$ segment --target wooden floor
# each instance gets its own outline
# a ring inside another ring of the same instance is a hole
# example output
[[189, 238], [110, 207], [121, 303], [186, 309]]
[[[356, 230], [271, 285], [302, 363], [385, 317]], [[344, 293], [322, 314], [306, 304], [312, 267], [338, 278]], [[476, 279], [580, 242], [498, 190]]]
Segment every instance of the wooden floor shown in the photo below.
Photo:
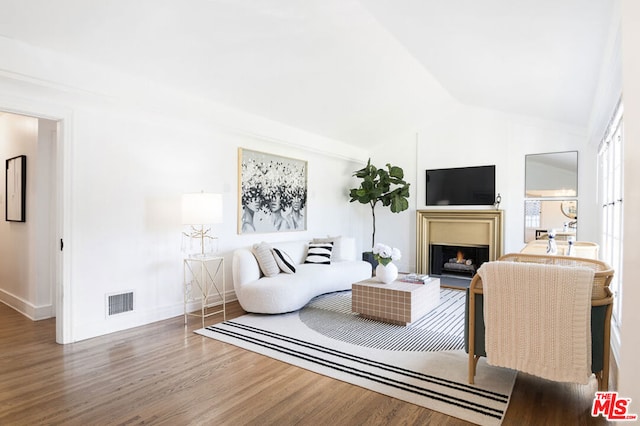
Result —
[[[223, 343], [194, 334], [201, 321], [193, 317], [186, 328], [181, 317], [68, 345], [55, 344], [55, 320], [32, 322], [0, 302], [0, 425], [129, 425], [152, 424], [181, 425], [357, 425], [416, 424], [465, 425], [463, 421], [326, 377]], [[562, 385], [519, 375], [504, 423], [510, 425], [552, 425], [607, 424], [602, 418], [591, 418], [590, 411], [595, 386]], [[231, 319], [243, 313], [237, 303], [232, 303], [229, 309]], [[221, 321], [219, 315], [208, 323]]]

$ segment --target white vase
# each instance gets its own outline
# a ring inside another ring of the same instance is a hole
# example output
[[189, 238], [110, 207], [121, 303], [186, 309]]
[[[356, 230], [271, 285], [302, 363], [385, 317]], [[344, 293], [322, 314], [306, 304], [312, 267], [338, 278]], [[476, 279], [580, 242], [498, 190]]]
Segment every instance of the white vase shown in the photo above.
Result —
[[376, 278], [380, 281], [386, 284], [393, 282], [397, 278], [398, 274], [398, 269], [396, 265], [392, 262], [391, 262], [386, 265], [378, 264], [376, 268]]

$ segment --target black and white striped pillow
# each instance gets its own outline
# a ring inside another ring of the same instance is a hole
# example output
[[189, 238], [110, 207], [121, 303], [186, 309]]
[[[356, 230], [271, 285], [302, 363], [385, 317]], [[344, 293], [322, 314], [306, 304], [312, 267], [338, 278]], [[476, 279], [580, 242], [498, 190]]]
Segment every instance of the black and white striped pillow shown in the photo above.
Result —
[[329, 242], [330, 243], [309, 243], [308, 251], [305, 263], [312, 264], [327, 264], [327, 265], [331, 263], [331, 254], [333, 246], [333, 243]]
[[295, 265], [293, 261], [289, 255], [285, 252], [277, 248], [272, 248], [273, 255], [277, 264], [281, 271], [286, 272], [284, 273], [292, 274], [296, 272]]

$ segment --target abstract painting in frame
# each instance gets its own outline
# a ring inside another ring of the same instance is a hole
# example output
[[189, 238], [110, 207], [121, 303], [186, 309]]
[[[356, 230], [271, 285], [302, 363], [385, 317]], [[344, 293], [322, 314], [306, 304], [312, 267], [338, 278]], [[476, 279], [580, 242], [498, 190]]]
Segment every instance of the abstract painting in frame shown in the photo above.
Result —
[[238, 170], [239, 204], [238, 234], [295, 231], [305, 231], [307, 227], [307, 161], [299, 160], [256, 151], [239, 148], [238, 153]]
[[6, 221], [17, 222], [26, 222], [26, 155], [20, 155], [6, 160], [5, 192], [6, 196], [5, 205], [5, 217]]

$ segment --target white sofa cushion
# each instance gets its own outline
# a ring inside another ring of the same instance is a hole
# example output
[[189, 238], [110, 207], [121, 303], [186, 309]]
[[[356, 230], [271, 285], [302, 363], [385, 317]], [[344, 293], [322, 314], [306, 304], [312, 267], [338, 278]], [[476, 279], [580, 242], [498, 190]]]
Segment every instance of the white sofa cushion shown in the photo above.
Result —
[[269, 277], [274, 276], [280, 273], [280, 269], [277, 263], [271, 250], [271, 246], [267, 242], [263, 242], [253, 246], [253, 253], [259, 265], [260, 269], [265, 276]]
[[332, 237], [330, 236], [325, 238], [314, 238], [311, 243], [332, 243], [333, 246], [331, 256], [332, 260], [342, 260], [342, 237], [340, 236]]
[[356, 260], [357, 256], [356, 251], [356, 246], [355, 239], [350, 237], [336, 236], [329, 236], [324, 238], [314, 238], [312, 242], [315, 243], [320, 243], [331, 242], [333, 243], [332, 256], [331, 255], [332, 260]]
[[286, 241], [284, 242], [277, 242], [271, 243], [272, 247], [277, 248], [287, 253], [292, 259], [296, 265], [303, 264], [307, 254], [307, 246], [306, 242], [300, 241]]

